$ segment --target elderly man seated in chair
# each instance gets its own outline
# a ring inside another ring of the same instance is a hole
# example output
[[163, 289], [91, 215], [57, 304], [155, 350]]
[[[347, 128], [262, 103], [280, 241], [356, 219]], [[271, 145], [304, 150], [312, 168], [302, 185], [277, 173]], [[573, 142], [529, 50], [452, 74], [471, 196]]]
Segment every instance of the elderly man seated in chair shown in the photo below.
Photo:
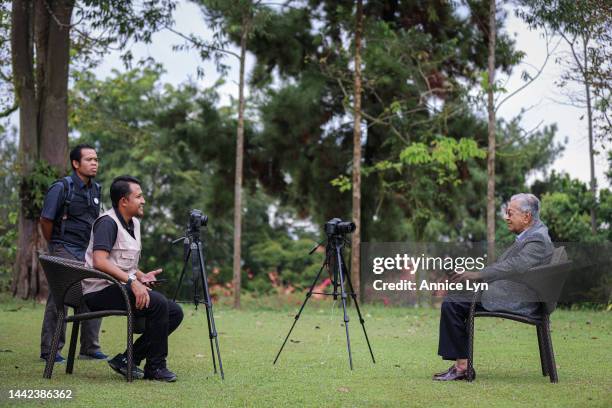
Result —
[[[479, 271], [469, 271], [451, 276], [453, 281], [480, 280], [488, 283], [488, 289], [482, 292], [481, 302], [476, 305], [476, 310], [504, 311], [536, 318], [539, 313], [539, 303], [525, 301], [534, 298], [525, 284], [510, 279], [526, 272], [531, 268], [549, 263], [554, 250], [547, 228], [539, 219], [540, 203], [537, 197], [531, 194], [520, 193], [511, 197], [504, 216], [508, 229], [516, 235], [516, 240], [502, 255], [496, 262]], [[470, 309], [470, 302], [447, 300], [442, 303], [441, 313], [438, 354], [445, 360], [451, 360], [455, 362], [448, 370], [433, 375], [433, 379], [437, 381], [468, 380], [468, 326], [467, 319]]]

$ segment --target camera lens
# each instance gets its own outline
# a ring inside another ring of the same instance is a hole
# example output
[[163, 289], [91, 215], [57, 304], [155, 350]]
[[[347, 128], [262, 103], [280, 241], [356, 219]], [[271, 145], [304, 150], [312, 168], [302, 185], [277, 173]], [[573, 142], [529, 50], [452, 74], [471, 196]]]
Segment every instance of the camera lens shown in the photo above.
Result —
[[339, 233], [345, 234], [354, 232], [356, 228], [356, 225], [352, 222], [339, 222], [337, 225], [337, 229]]
[[327, 235], [347, 234], [355, 231], [356, 227], [354, 223], [347, 221], [343, 221], [338, 218], [333, 218], [326, 223], [324, 228]]

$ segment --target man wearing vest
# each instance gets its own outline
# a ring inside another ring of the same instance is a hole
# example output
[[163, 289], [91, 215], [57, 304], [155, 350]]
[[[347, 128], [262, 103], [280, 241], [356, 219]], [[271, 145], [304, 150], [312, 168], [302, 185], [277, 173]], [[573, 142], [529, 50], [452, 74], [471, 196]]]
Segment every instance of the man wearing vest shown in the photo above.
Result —
[[[143, 217], [145, 200], [138, 179], [128, 176], [122, 176], [114, 179], [110, 188], [110, 192], [113, 208], [101, 215], [95, 222], [85, 257], [87, 266], [109, 274], [127, 286], [135, 317], [146, 317], [146, 330], [134, 343], [133, 348], [134, 364], [133, 377], [172, 382], [176, 380], [176, 375], [166, 368], [166, 359], [168, 352], [168, 337], [180, 324], [183, 318], [182, 309], [175, 303], [156, 291], [152, 291], [150, 287], [155, 285], [156, 275], [160, 273], [161, 268], [145, 274], [138, 269], [141, 247], [140, 225], [139, 218]], [[125, 303], [119, 287], [104, 279], [85, 279], [82, 284], [85, 301], [92, 311], [108, 309], [125, 309]], [[119, 354], [109, 361], [110, 368], [123, 375], [127, 375], [127, 364], [126, 353]], [[137, 367], [145, 358], [144, 371]]]
[[[45, 197], [40, 222], [43, 234], [48, 243], [50, 255], [52, 255], [84, 262], [85, 253], [89, 240], [93, 223], [100, 213], [100, 185], [93, 180], [97, 173], [98, 165], [98, 158], [95, 150], [91, 145], [81, 144], [70, 151], [70, 160], [73, 170], [73, 174], [56, 181], [49, 189]], [[101, 352], [98, 339], [102, 319], [94, 319], [82, 322], [81, 345], [79, 358], [102, 360], [106, 360], [107, 356]], [[49, 294], [46, 306], [41, 333], [41, 359], [46, 360], [51, 348], [51, 343], [56, 326], [57, 313], [53, 297]], [[59, 351], [65, 342], [65, 323], [61, 332]], [[58, 352], [55, 362], [63, 362], [64, 358]]]

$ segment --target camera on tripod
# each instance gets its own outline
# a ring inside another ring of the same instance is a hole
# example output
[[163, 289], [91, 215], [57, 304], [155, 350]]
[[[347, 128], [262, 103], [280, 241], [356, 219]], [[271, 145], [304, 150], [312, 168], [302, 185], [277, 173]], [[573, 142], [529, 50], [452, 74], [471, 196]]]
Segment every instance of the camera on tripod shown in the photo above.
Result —
[[[208, 278], [206, 273], [203, 246], [200, 234], [202, 226], [207, 226], [208, 220], [208, 216], [202, 213], [202, 211], [197, 209], [192, 209], [189, 214], [186, 235], [174, 241], [174, 243], [178, 242], [182, 240], [184, 252], [183, 257], [184, 261], [178, 284], [174, 294], [174, 301], [176, 301], [178, 293], [182, 283], [190, 260], [191, 260], [193, 282], [193, 302], [197, 310], [199, 304], [205, 305], [214, 373], [217, 373], [217, 361], [218, 361], [221, 379], [224, 379], [224, 372], [219, 348], [218, 337], [213, 312], [213, 306], [208, 284]], [[201, 297], [201, 291], [203, 295], [203, 301]]]
[[[349, 333], [349, 317], [347, 311], [347, 301], [350, 296], [356, 309], [373, 364], [375, 360], [365, 327], [365, 323], [358, 304], [357, 294], [354, 289], [351, 280], [350, 272], [347, 268], [343, 256], [342, 249], [347, 243], [345, 235], [352, 233], [356, 230], [356, 226], [353, 222], [343, 221], [339, 218], [333, 218], [324, 224], [324, 230], [327, 236], [325, 247], [325, 258], [321, 267], [310, 287], [303, 303], [294, 319], [293, 323], [273, 362], [275, 365], [284, 348], [306, 304], [313, 294], [332, 296], [334, 300], [340, 298], [342, 304], [350, 369], [353, 370], [352, 354]], [[332, 284], [332, 292], [314, 292], [315, 287], [322, 274], [326, 268], [330, 274], [329, 278]], [[313, 253], [326, 241], [322, 241], [311, 250], [309, 254]]]
[[192, 209], [190, 212], [187, 232], [189, 234], [199, 233], [201, 226], [207, 226], [208, 220], [208, 216], [202, 213], [202, 211], [197, 209]]
[[333, 218], [327, 222], [324, 227], [325, 232], [328, 236], [349, 234], [355, 231], [356, 225], [352, 222], [347, 221], [343, 221], [339, 218]]

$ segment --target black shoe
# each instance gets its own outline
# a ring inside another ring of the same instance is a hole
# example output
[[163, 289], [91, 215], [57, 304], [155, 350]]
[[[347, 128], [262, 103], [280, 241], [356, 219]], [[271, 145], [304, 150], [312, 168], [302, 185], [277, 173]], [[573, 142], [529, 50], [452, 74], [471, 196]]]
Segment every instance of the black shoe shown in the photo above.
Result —
[[[448, 371], [439, 375], [434, 375], [433, 380], [436, 381], [468, 381], [468, 370], [459, 371], [454, 365]], [[471, 379], [474, 380], [476, 376], [475, 370], [471, 370], [473, 374]]]
[[455, 366], [454, 364], [447, 369], [447, 370], [437, 373], [433, 374], [433, 377], [439, 377], [448, 374]]
[[[127, 357], [122, 354], [118, 354], [112, 359], [107, 361], [109, 365], [115, 372], [122, 375], [127, 378]], [[144, 373], [139, 367], [134, 364], [132, 371], [132, 377], [135, 379], [141, 379], [144, 377]]]
[[165, 367], [160, 367], [160, 368], [148, 370], [148, 369], [145, 370], [144, 377], [145, 379], [161, 381], [172, 382], [176, 381], [177, 377], [176, 375]]

